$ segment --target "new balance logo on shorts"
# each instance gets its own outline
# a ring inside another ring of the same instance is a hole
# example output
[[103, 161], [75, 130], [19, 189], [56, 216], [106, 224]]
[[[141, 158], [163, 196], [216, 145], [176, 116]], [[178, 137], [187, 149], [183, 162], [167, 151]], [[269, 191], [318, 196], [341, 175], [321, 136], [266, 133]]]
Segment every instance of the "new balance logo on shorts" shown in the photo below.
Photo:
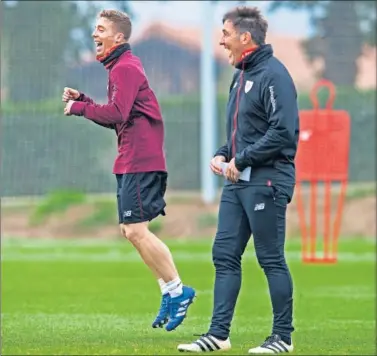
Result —
[[130, 210], [126, 211], [123, 213], [123, 217], [126, 218], [127, 217], [131, 217], [132, 216], [132, 212], [133, 211]]

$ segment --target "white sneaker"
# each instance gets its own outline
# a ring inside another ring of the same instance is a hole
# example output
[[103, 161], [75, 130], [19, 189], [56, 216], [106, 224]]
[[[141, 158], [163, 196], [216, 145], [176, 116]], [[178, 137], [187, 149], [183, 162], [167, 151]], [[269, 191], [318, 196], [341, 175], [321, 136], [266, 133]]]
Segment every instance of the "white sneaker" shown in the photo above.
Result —
[[294, 348], [292, 342], [290, 346], [283, 341], [282, 341], [280, 336], [278, 335], [272, 335], [268, 337], [267, 337], [264, 343], [261, 345], [257, 347], [249, 349], [248, 353], [251, 354], [271, 354], [284, 353], [288, 353], [292, 352]]
[[195, 352], [199, 353], [202, 352], [223, 351], [228, 351], [231, 347], [230, 339], [228, 338], [225, 340], [220, 340], [209, 334], [203, 334], [200, 338], [193, 342], [189, 344], [181, 344], [177, 346], [178, 351], [183, 352]]

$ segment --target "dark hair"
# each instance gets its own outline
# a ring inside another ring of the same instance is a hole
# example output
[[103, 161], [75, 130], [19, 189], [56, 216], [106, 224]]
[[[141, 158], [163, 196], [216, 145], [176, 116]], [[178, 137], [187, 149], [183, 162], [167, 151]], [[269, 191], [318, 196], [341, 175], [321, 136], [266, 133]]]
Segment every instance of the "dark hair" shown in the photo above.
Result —
[[256, 7], [240, 6], [242, 7], [237, 7], [227, 12], [223, 17], [223, 25], [227, 20], [231, 21], [236, 30], [240, 33], [249, 32], [252, 38], [256, 45], [261, 45], [265, 43], [267, 28], [268, 30], [268, 23], [262, 15], [259, 9]]
[[128, 41], [131, 36], [132, 28], [132, 26], [130, 18], [126, 13], [116, 10], [103, 10], [98, 14], [98, 18], [99, 17], [105, 18], [114, 23], [118, 30], [122, 33], [123, 33], [125, 40]]

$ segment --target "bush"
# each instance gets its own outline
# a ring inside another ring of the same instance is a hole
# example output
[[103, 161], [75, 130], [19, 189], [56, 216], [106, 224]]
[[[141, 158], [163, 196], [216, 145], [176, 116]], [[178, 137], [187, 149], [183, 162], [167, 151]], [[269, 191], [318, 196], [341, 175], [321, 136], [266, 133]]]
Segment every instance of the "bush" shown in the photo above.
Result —
[[118, 224], [117, 215], [117, 205], [115, 199], [112, 201], [105, 201], [97, 202], [92, 205], [93, 209], [92, 213], [82, 219], [78, 221], [76, 226], [81, 229], [86, 229], [95, 228], [103, 226], [114, 225]]
[[41, 202], [37, 204], [30, 217], [29, 223], [32, 225], [38, 225], [44, 223], [50, 216], [63, 213], [67, 211], [70, 207], [78, 205], [84, 203], [86, 197], [84, 193], [78, 191], [72, 190], [59, 190], [49, 193], [43, 198]]
[[159, 217], [151, 221], [149, 225], [149, 229], [152, 233], [157, 234], [158, 234], [162, 231], [163, 227], [163, 222], [161, 217]]

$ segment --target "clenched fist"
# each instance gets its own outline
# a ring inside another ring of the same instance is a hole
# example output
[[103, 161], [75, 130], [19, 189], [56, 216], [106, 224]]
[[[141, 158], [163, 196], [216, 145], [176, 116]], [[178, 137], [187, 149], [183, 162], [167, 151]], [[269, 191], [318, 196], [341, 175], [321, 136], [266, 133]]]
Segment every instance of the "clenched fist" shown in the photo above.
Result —
[[63, 92], [62, 99], [63, 102], [67, 102], [71, 100], [77, 100], [80, 96], [80, 92], [75, 89], [70, 88], [66, 87], [65, 87]]
[[71, 112], [70, 112], [72, 105], [75, 102], [71, 100], [69, 100], [64, 109], [64, 115], [69, 116], [71, 115]]

